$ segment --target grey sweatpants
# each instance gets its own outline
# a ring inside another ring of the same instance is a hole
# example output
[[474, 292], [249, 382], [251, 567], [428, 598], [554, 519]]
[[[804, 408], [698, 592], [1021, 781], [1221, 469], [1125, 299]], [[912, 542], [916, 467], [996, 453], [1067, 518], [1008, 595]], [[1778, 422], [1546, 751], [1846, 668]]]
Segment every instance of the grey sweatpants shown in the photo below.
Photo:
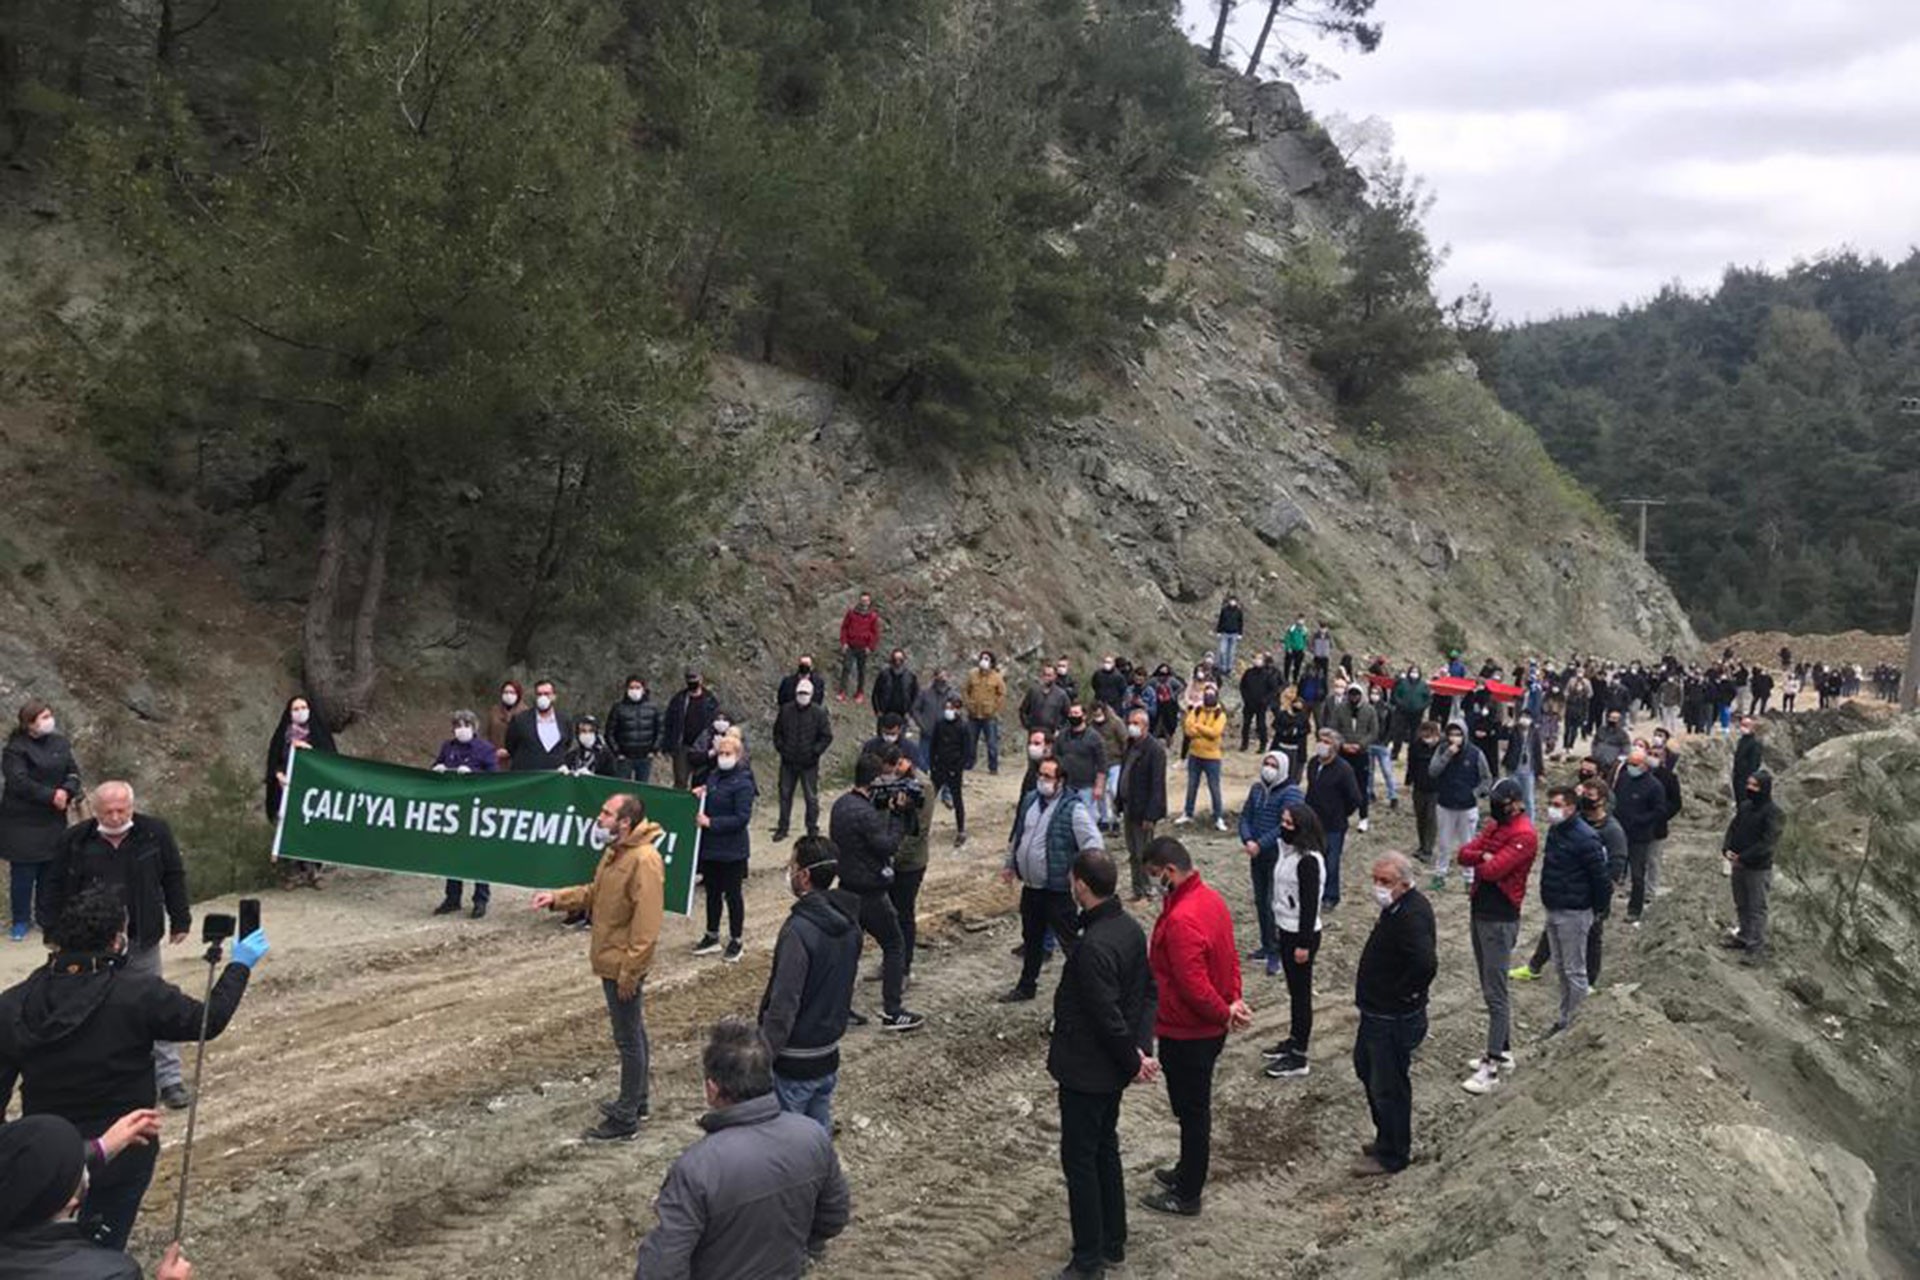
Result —
[[[152, 1052], [157, 1086], [160, 1090], [183, 1082], [180, 1048], [175, 1043], [155, 1041]], [[161, 943], [148, 947], [130, 946], [126, 956], [125, 967], [128, 972], [150, 974], [158, 978], [162, 974]]]
[[1560, 983], [1560, 1001], [1558, 1023], [1562, 1028], [1569, 1026], [1590, 990], [1587, 968], [1588, 938], [1595, 919], [1592, 909], [1574, 911], [1549, 910], [1547, 918], [1547, 936]]
[[1519, 933], [1519, 921], [1476, 918], [1471, 921], [1472, 947], [1482, 993], [1488, 1012], [1488, 1027], [1485, 1056], [1490, 1058], [1510, 1050], [1511, 1010], [1508, 985], [1508, 970]]
[[1436, 833], [1432, 870], [1434, 875], [1444, 877], [1459, 849], [1474, 837], [1477, 824], [1477, 808], [1461, 810], [1438, 806], [1436, 810]]
[[1741, 939], [1749, 948], [1763, 947], [1767, 944], [1768, 904], [1772, 872], [1770, 868], [1755, 870], [1734, 863], [1731, 875], [1731, 884]]

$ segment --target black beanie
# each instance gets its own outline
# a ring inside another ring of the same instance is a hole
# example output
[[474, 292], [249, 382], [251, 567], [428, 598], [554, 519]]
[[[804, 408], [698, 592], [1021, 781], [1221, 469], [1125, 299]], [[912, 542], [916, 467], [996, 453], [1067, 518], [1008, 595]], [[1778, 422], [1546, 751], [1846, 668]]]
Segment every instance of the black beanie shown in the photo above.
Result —
[[57, 1116], [35, 1114], [0, 1126], [0, 1235], [52, 1221], [77, 1191], [85, 1164], [86, 1143], [72, 1123]]

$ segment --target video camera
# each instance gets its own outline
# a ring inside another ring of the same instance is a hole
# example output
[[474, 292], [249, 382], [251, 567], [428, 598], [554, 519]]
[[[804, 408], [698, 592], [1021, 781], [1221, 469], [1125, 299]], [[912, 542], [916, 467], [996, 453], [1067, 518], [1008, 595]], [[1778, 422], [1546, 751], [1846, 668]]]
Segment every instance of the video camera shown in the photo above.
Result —
[[882, 810], [909, 809], [919, 809], [925, 805], [925, 786], [917, 776], [889, 775], [874, 781], [869, 788], [870, 795], [876, 807]]

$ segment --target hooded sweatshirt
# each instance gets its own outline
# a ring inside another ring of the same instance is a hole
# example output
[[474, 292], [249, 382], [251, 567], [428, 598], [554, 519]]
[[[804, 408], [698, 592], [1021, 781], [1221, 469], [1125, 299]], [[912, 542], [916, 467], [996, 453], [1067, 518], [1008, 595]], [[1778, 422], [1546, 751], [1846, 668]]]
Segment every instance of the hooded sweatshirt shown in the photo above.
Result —
[[1746, 870], [1766, 870], [1771, 868], [1783, 824], [1783, 814], [1772, 799], [1773, 778], [1770, 772], [1761, 769], [1749, 781], [1758, 781], [1758, 794], [1746, 793], [1727, 829], [1723, 848], [1739, 856], [1739, 865]]
[[759, 1009], [760, 1027], [774, 1055], [774, 1073], [790, 1079], [817, 1079], [839, 1069], [839, 1043], [848, 1021], [863, 938], [857, 923], [858, 899], [841, 891], [812, 891], [796, 900], [775, 944], [772, 969]]

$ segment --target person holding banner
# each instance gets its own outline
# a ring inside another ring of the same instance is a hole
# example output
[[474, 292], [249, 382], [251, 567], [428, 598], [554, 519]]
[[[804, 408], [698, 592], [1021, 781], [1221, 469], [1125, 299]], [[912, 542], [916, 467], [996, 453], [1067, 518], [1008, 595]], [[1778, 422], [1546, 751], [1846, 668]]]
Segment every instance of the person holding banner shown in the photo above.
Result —
[[[288, 700], [267, 748], [265, 771], [265, 810], [270, 823], [278, 823], [287, 780], [290, 751], [297, 749], [312, 749], [327, 753], [336, 752], [334, 739], [322, 716], [316, 715], [312, 700], [303, 695], [296, 695]], [[321, 888], [320, 863], [290, 858], [282, 869], [284, 887]]]
[[[491, 773], [497, 770], [498, 754], [494, 745], [477, 735], [477, 718], [472, 711], [458, 710], [452, 716], [452, 737], [444, 742], [438, 752], [432, 767], [435, 773], [453, 772], [458, 774]], [[443, 900], [434, 910], [435, 915], [455, 914], [461, 909], [464, 881], [457, 879], [446, 879]], [[484, 918], [490, 902], [491, 886], [486, 882], [476, 882], [472, 900], [471, 917], [476, 920]]]
[[534, 894], [532, 909], [587, 914], [591, 920], [590, 961], [593, 973], [601, 979], [621, 1066], [619, 1096], [601, 1104], [602, 1123], [584, 1132], [585, 1138], [601, 1141], [628, 1141], [637, 1134], [639, 1123], [649, 1118], [649, 1045], [645, 1029], [642, 990], [661, 932], [664, 913], [665, 868], [654, 841], [663, 833], [660, 825], [647, 821], [644, 802], [635, 794], [608, 796], [595, 821], [606, 846], [590, 884]]

